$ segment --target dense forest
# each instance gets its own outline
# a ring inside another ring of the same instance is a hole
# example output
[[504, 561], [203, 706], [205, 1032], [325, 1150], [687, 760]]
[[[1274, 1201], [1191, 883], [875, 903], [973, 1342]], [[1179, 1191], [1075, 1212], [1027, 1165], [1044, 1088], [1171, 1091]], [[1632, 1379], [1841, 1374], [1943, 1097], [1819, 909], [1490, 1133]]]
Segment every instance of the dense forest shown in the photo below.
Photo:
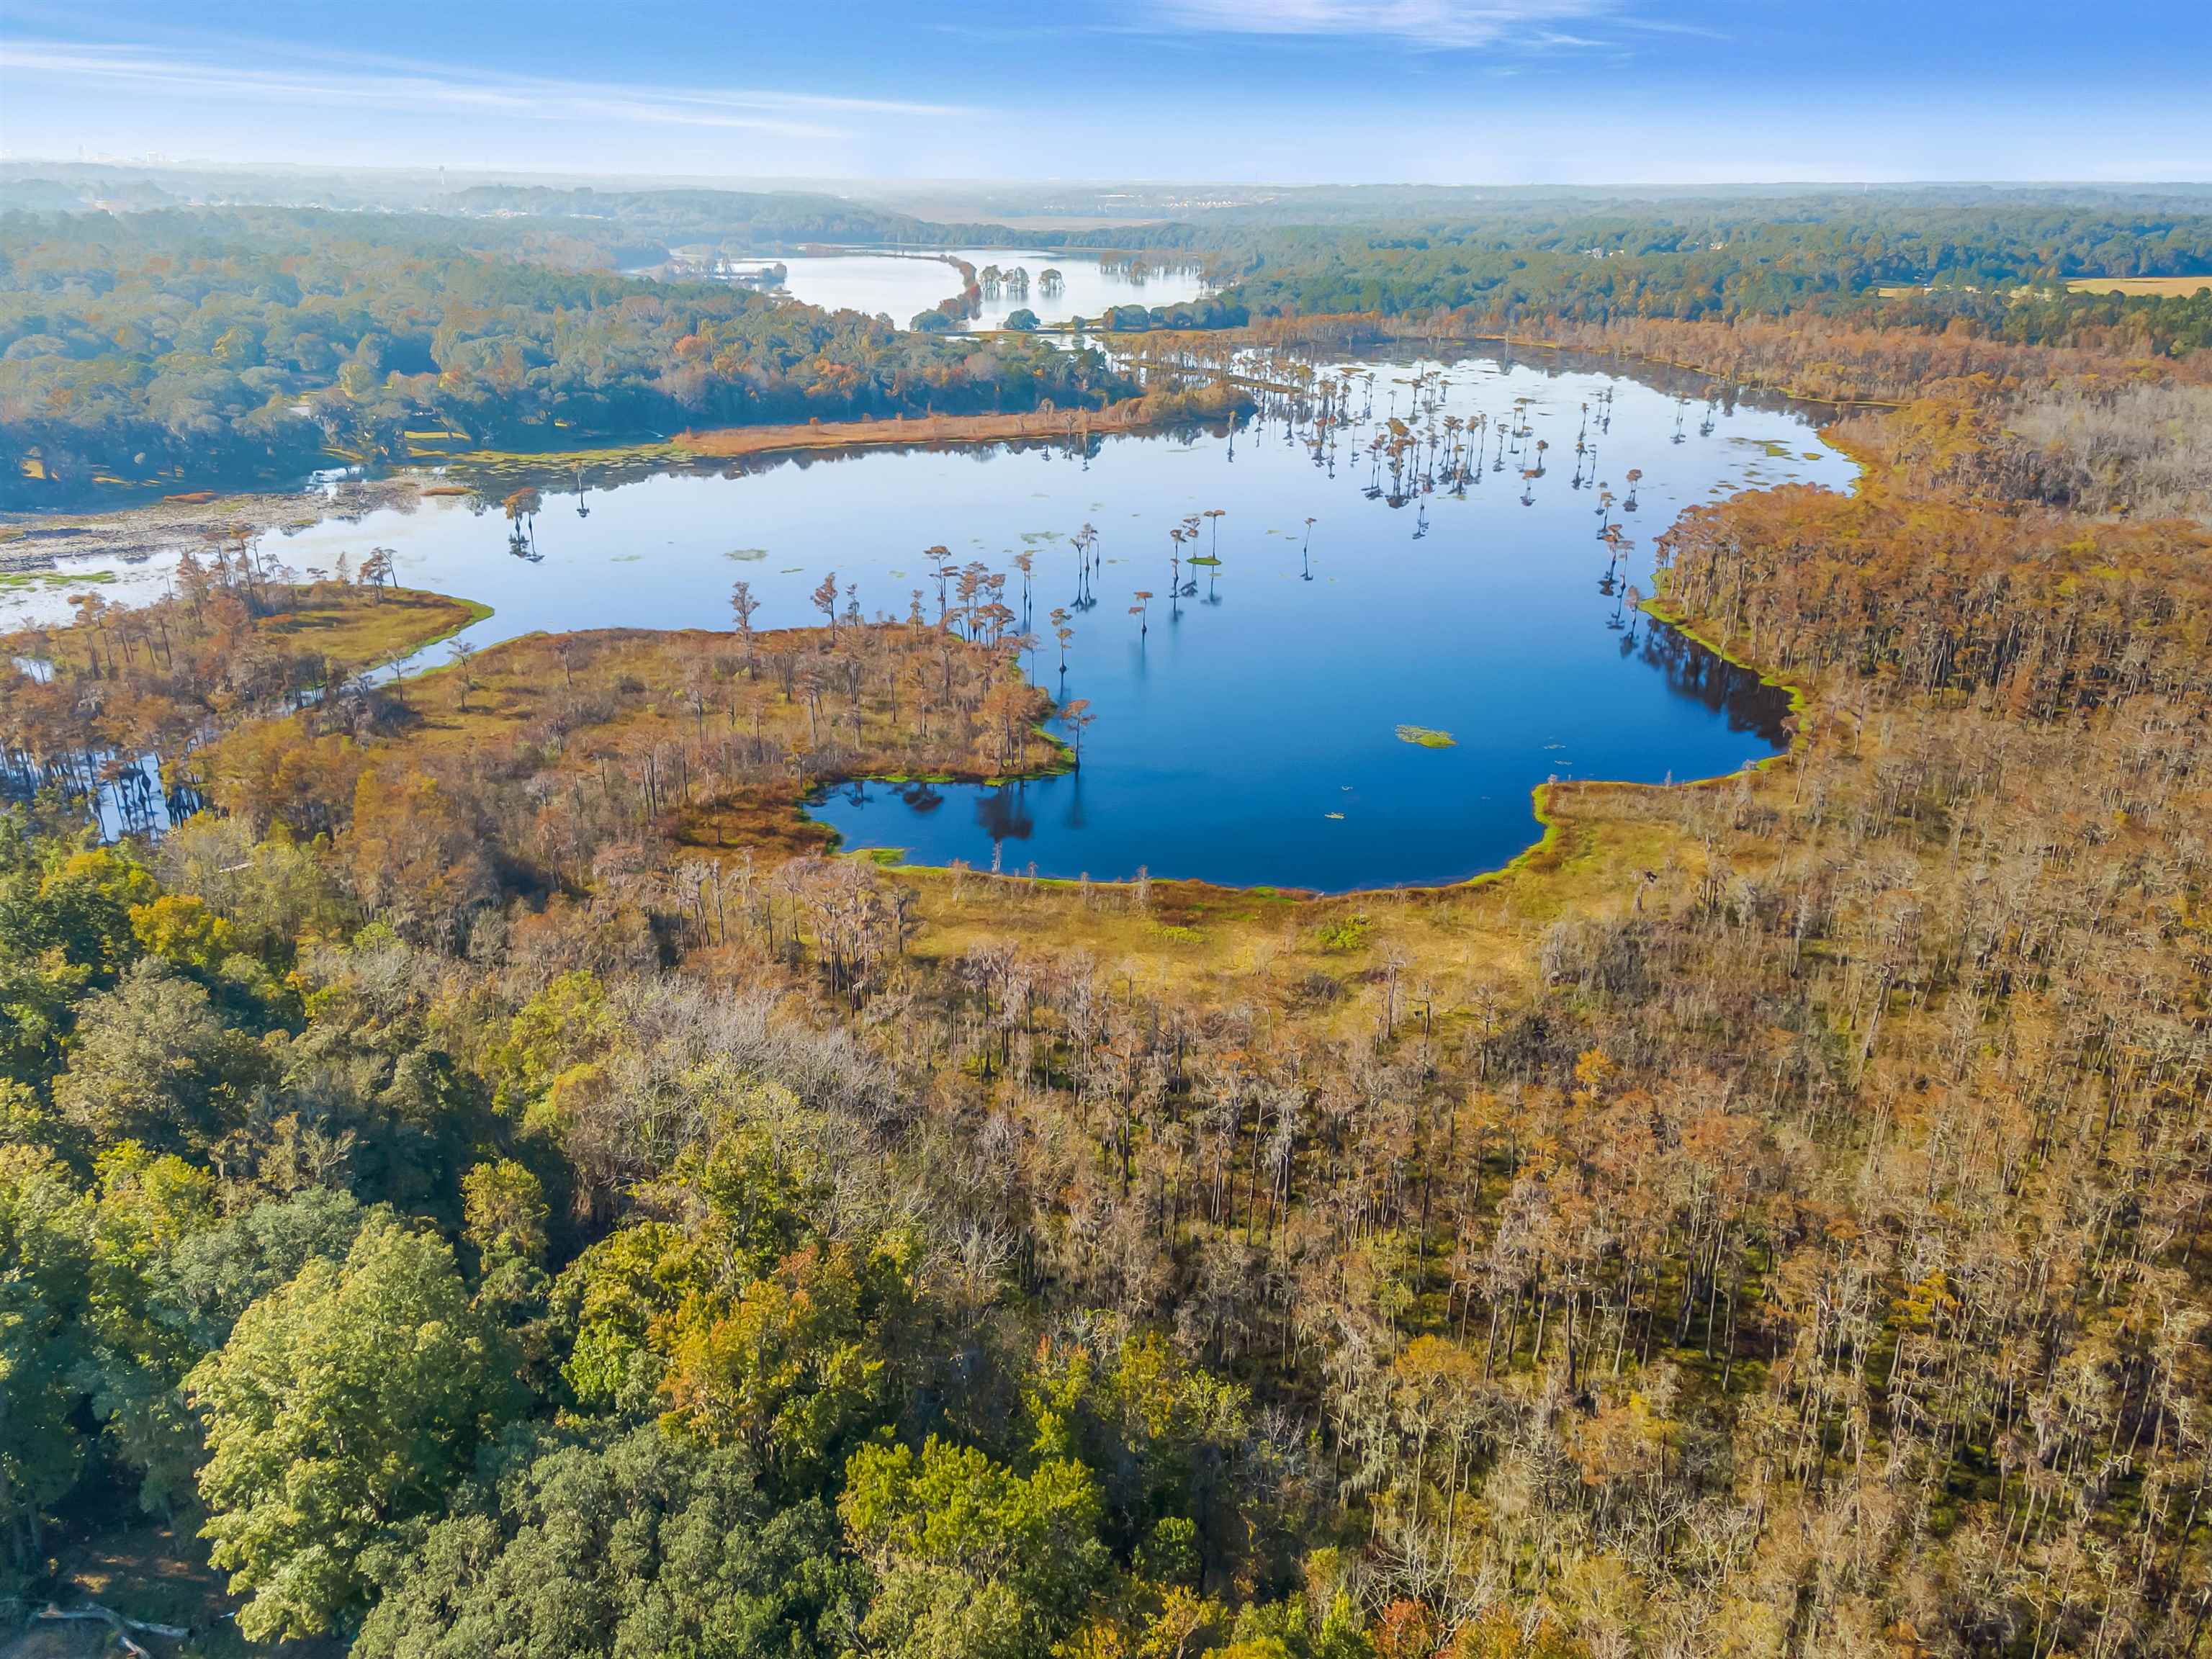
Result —
[[322, 465], [402, 462], [416, 453], [409, 434], [525, 451], [665, 437], [690, 427], [1092, 404], [1133, 390], [1094, 349], [1068, 353], [1016, 334], [966, 340], [941, 310], [908, 321], [826, 313], [728, 287], [623, 277], [618, 270], [661, 261], [676, 241], [765, 251], [820, 239], [839, 241], [1170, 249], [1205, 262], [1220, 291], [1180, 306], [1121, 306], [1101, 320], [1109, 331], [1237, 329], [1254, 320], [1351, 313], [1398, 319], [1452, 312], [1461, 330], [1522, 331], [1540, 323], [1823, 316], [1863, 326], [2170, 356], [2212, 345], [2212, 289], [2165, 296], [2069, 291], [2068, 277], [2206, 276], [2212, 285], [2212, 216], [2197, 198], [2095, 201], [1905, 190], [1870, 195], [1609, 199], [1433, 192], [1404, 198], [1424, 216], [1342, 222], [1335, 208], [1299, 222], [1301, 195], [1268, 210], [1223, 210], [1184, 222], [1034, 231], [930, 222], [836, 198], [793, 194], [475, 185], [438, 196], [436, 213], [240, 207], [0, 215], [0, 444], [21, 461], [0, 476], [0, 505], [73, 506], [122, 486], [191, 488], [295, 481]]
[[[759, 631], [742, 580], [723, 629], [528, 637], [397, 684], [362, 671], [456, 625], [453, 602], [394, 589], [379, 565], [297, 578], [245, 526], [185, 561], [174, 596], [141, 611], [82, 603], [73, 623], [0, 647], [0, 1620], [110, 1616], [161, 1652], [714, 1659], [1528, 1659], [2175, 1658], [2201, 1651], [2212, 1601], [2212, 472], [2204, 360], [2111, 322], [2050, 338], [1894, 313], [1621, 313], [1532, 307], [1522, 320], [1564, 343], [1854, 402], [1832, 430], [1864, 466], [1855, 491], [1755, 490], [1692, 508], [1664, 535], [1658, 610], [1803, 690], [1796, 744], [1777, 764], [1698, 787], [1553, 786], [1547, 849], [1484, 884], [1329, 899], [1159, 881], [1056, 883], [836, 855], [796, 811], [809, 787], [844, 776], [982, 777], [1079, 765], [1084, 714], [1031, 686], [1007, 574], [948, 562], [901, 616], [872, 619], [829, 577], [817, 629]], [[201, 231], [167, 219], [133, 244], [96, 220], [11, 255], [11, 305], [40, 283], [68, 341], [175, 307], [188, 268], [264, 357], [314, 315], [372, 324], [396, 354], [355, 377], [373, 404], [489, 326], [625, 330], [638, 371], [759, 395], [746, 353], [824, 327], [806, 375], [875, 343], [906, 372], [1031, 361], [999, 344], [908, 362], [920, 343], [751, 302], [432, 252], [351, 280], [298, 255], [190, 253]], [[1354, 319], [1284, 319], [1187, 351], [1326, 349], [1347, 332], [1482, 331], [1480, 302]], [[580, 344], [516, 396], [596, 398]], [[103, 843], [82, 821], [103, 780], [143, 831]], [[167, 834], [135, 765], [168, 755]]]
[[[1878, 198], [1873, 206], [1830, 198], [1662, 211], [1522, 214], [1474, 220], [1423, 219], [1377, 226], [1250, 228], [1235, 238], [1245, 266], [1231, 293], [1255, 315], [1478, 309], [1493, 319], [1779, 317], [1812, 309], [1937, 330], [1956, 319], [1978, 333], [2045, 343], [2098, 325], [2142, 332], [2153, 351], [2197, 349], [2212, 341], [2212, 215], [2200, 210], [2101, 214], [2022, 205], [1966, 208]], [[2193, 299], [2068, 293], [2062, 284], [2073, 276], [2193, 276], [2207, 278]]]
[[915, 335], [858, 313], [828, 313], [724, 285], [647, 283], [582, 268], [597, 252], [563, 236], [395, 216], [364, 225], [356, 216], [242, 210], [0, 220], [0, 443], [27, 464], [0, 481], [0, 501], [26, 506], [79, 497], [94, 483], [167, 480], [183, 486], [295, 479], [331, 462], [405, 459], [411, 430], [524, 449], [568, 448], [596, 439], [665, 436], [687, 427], [1095, 404], [1130, 388], [1096, 356], [1010, 336], [975, 341]]
[[647, 234], [666, 240], [702, 236], [759, 251], [810, 243], [1069, 248], [1182, 247], [1202, 245], [1202, 234], [1193, 226], [1172, 222], [1087, 228], [1010, 227], [994, 222], [934, 221], [837, 197], [781, 192], [752, 193], [711, 190], [609, 190], [582, 186], [565, 190], [541, 186], [477, 185], [439, 198], [439, 210], [470, 214], [518, 215], [530, 219], [605, 222], [631, 235]]

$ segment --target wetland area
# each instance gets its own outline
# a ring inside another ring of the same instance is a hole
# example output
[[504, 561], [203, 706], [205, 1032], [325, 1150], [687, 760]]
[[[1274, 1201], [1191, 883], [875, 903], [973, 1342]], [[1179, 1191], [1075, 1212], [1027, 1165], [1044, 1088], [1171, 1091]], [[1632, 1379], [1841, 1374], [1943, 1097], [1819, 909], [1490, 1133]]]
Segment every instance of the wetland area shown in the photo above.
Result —
[[[1843, 489], [1855, 471], [1799, 410], [1717, 398], [1599, 368], [1472, 356], [1324, 364], [1304, 396], [1267, 398], [1251, 416], [1074, 441], [817, 454], [594, 483], [548, 477], [534, 518], [511, 529], [495, 492], [375, 494], [360, 511], [295, 518], [264, 544], [295, 571], [328, 571], [388, 549], [396, 581], [490, 606], [459, 639], [476, 648], [526, 634], [608, 627], [729, 629], [732, 584], [750, 585], [757, 629], [818, 623], [824, 581], [867, 617], [958, 611], [962, 569], [989, 572], [1037, 684], [1090, 712], [1078, 772], [992, 785], [854, 781], [821, 792], [811, 809], [851, 847], [899, 850], [915, 862], [1104, 879], [1150, 876], [1330, 891], [1455, 882], [1503, 866], [1536, 838], [1530, 791], [1555, 777], [1660, 783], [1723, 775], [1785, 746], [1788, 696], [1636, 608], [1653, 590], [1653, 542], [1684, 508], [1742, 489], [1799, 481]], [[97, 588], [110, 604], [152, 598], [173, 568], [173, 552], [139, 561], [64, 559], [58, 575], [0, 594], [0, 629], [66, 617], [68, 593]], [[447, 661], [445, 643], [394, 667], [410, 672]]]
[[[1197, 264], [1141, 257], [1106, 258], [1082, 252], [965, 248], [924, 252], [860, 250], [780, 257], [787, 273], [781, 288], [794, 299], [828, 311], [848, 309], [890, 316], [898, 325], [962, 289], [958, 262], [986, 271], [1023, 272], [1021, 281], [985, 282], [975, 316], [961, 325], [969, 330], [999, 329], [1013, 313], [1027, 308], [1045, 326], [1100, 315], [1115, 307], [1174, 305], [1198, 298], [1206, 290]], [[1057, 283], [1046, 280], [1046, 272], [1057, 273]]]

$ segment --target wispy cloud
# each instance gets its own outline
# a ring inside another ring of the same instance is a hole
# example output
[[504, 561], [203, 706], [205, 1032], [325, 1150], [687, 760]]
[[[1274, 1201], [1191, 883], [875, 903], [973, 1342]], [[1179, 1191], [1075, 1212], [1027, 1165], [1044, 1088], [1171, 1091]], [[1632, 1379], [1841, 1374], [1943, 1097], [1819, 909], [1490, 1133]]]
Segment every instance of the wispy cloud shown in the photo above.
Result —
[[0, 40], [0, 73], [36, 75], [58, 83], [319, 106], [343, 105], [419, 113], [589, 120], [738, 131], [802, 138], [830, 138], [845, 134], [838, 118], [955, 114], [965, 112], [947, 106], [761, 89], [633, 85], [470, 70], [465, 76], [438, 65], [377, 58], [299, 57], [276, 62], [257, 47], [254, 63], [240, 63], [240, 54], [170, 51], [155, 46], [52, 40]]
[[1498, 46], [1534, 50], [1580, 48], [1603, 44], [1563, 31], [1558, 25], [1609, 16], [1616, 9], [1615, 0], [1156, 0], [1158, 16], [1168, 26], [1194, 31], [1275, 36], [1337, 37], [1386, 41], [1426, 50], [1448, 51]]
[[1729, 32], [1717, 27], [1668, 19], [1623, 16], [1618, 20], [1620, 27], [1647, 33], [1677, 36], [1720, 41], [1732, 39]]

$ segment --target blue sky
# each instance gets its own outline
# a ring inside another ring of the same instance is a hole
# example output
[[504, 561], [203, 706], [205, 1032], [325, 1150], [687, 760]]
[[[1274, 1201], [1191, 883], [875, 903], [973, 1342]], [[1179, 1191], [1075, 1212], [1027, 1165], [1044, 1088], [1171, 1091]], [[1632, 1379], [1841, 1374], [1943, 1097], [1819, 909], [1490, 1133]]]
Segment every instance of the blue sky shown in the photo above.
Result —
[[1503, 183], [1948, 179], [2212, 179], [2212, 36], [2205, 0], [1861, 0], [1848, 5], [1704, 0], [996, 0], [914, 4], [903, 0], [638, 0], [581, 7], [549, 0], [101, 0], [100, 4], [0, 0], [0, 149], [10, 157], [161, 154], [174, 159], [757, 177], [1093, 179]]

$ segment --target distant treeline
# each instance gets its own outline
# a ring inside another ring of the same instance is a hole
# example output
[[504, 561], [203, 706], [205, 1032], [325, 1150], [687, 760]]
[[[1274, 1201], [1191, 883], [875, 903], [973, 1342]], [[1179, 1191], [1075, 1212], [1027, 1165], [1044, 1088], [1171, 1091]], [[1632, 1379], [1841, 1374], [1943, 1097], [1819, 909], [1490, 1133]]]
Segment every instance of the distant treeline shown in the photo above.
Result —
[[1212, 329], [1243, 326], [1250, 319], [1249, 310], [1243, 303], [1218, 296], [1205, 296], [1190, 301], [1162, 306], [1127, 305], [1110, 307], [1102, 319], [1103, 326], [1117, 331], [1139, 331], [1153, 329]]
[[1190, 224], [1170, 223], [1041, 229], [978, 222], [941, 222], [833, 196], [798, 192], [752, 192], [708, 190], [612, 191], [579, 187], [483, 185], [463, 190], [441, 199], [445, 210], [469, 215], [505, 215], [545, 222], [574, 220], [672, 240], [707, 238], [764, 249], [805, 243], [1058, 248], [1192, 247], [1202, 245], [1205, 233]]
[[399, 460], [422, 440], [542, 450], [663, 435], [684, 427], [1093, 404], [1136, 390], [1094, 353], [1061, 354], [1044, 342], [950, 338], [928, 312], [904, 331], [854, 313], [830, 313], [727, 286], [635, 281], [617, 274], [686, 240], [763, 247], [813, 241], [1176, 249], [1231, 282], [1214, 295], [1175, 305], [1116, 307], [1104, 320], [1113, 330], [1226, 328], [1292, 315], [1453, 316], [1453, 325], [1546, 329], [1650, 319], [1715, 320], [1821, 314], [1852, 325], [2144, 356], [2178, 356], [2212, 343], [2212, 292], [2174, 298], [2067, 292], [2063, 277], [2212, 274], [2212, 216], [2188, 198], [1926, 191], [1798, 196], [1744, 192], [1643, 200], [1451, 191], [1401, 197], [1454, 212], [1357, 224], [1285, 222], [1290, 212], [1338, 215], [1366, 197], [1354, 191], [1203, 216], [1197, 222], [1043, 232], [933, 222], [823, 195], [483, 185], [441, 197], [467, 216], [260, 207], [0, 216], [0, 444], [22, 462], [0, 478], [0, 505], [57, 504], [105, 484], [229, 483], [294, 476], [331, 459]]
[[2201, 300], [2066, 294], [2060, 283], [2069, 276], [2212, 274], [2212, 214], [2033, 205], [1973, 207], [1877, 198], [1714, 203], [1677, 210], [1565, 215], [1523, 210], [1469, 219], [1333, 228], [1256, 227], [1223, 237], [1243, 264], [1243, 276], [1224, 297], [1257, 316], [1470, 309], [1505, 319], [1549, 315], [1595, 322], [1636, 317], [1692, 319], [1898, 309], [1900, 324], [1941, 327], [1954, 319], [2021, 342], [2063, 343], [2082, 328], [2133, 330], [2158, 352], [2192, 349], [2211, 339], [2212, 310]]
[[1135, 390], [1093, 352], [1064, 353], [1044, 343], [927, 338], [850, 311], [834, 314], [722, 285], [642, 282], [577, 267], [574, 246], [539, 229], [420, 217], [248, 210], [121, 216], [0, 216], [0, 446], [27, 464], [0, 481], [0, 501], [53, 502], [99, 482], [235, 481], [298, 474], [337, 454], [370, 461], [404, 459], [414, 432], [451, 435], [477, 444], [542, 449], [721, 423], [1006, 410], [1103, 400]]

